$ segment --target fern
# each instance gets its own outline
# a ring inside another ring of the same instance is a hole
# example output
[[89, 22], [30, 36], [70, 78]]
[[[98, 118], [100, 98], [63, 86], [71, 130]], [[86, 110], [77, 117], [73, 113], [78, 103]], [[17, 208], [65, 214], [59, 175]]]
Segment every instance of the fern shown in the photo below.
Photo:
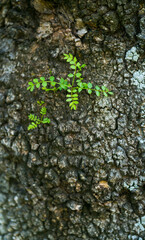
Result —
[[[28, 130], [31, 130], [37, 128], [39, 124], [44, 123], [42, 124], [47, 124], [45, 123], [49, 124], [50, 123], [50, 119], [48, 118], [44, 118], [44, 115], [46, 115], [47, 111], [46, 107], [42, 107], [40, 110], [41, 119], [36, 116], [37, 115], [31, 114], [28, 116], [29, 120], [33, 121], [31, 123], [30, 125], [29, 123]], [[40, 107], [41, 106], [45, 103], [42, 101], [41, 102], [37, 101], [37, 103]]]
[[[50, 74], [52, 74], [51, 70], [49, 71], [50, 77], [46, 80], [45, 77], [40, 77], [40, 79], [36, 78], [29, 82], [27, 90], [33, 92], [35, 88], [39, 89], [40, 88], [46, 92], [52, 91], [54, 92], [60, 90], [58, 91], [64, 90], [67, 92], [66, 97], [66, 102], [68, 102], [71, 109], [72, 110], [76, 110], [79, 103], [79, 93], [84, 90], [89, 94], [91, 94], [95, 92], [97, 97], [100, 97], [102, 93], [105, 97], [108, 97], [109, 95], [113, 95], [113, 92], [109, 90], [106, 86], [101, 86], [100, 88], [97, 84], [94, 88], [91, 82], [83, 82], [82, 72], [81, 74], [82, 69], [86, 67], [85, 63], [81, 65], [78, 61], [76, 57], [69, 53], [70, 54], [64, 54], [64, 59], [70, 64], [70, 68], [72, 72], [68, 74], [66, 79], [62, 78], [59, 79], [61, 80], [55, 80], [55, 77]], [[39, 118], [33, 114], [29, 114], [29, 119], [33, 122], [28, 126], [28, 130], [30, 130], [36, 128], [39, 124], [43, 123], [44, 124], [48, 124], [50, 123], [50, 119], [45, 117], [44, 119], [44, 115], [46, 115], [47, 111], [46, 107], [42, 106], [45, 103], [42, 101], [37, 101], [37, 104], [41, 107], [40, 112], [40, 114], [41, 118]]]
[[42, 107], [40, 111], [40, 113], [41, 115], [45, 115], [47, 111], [46, 107]]

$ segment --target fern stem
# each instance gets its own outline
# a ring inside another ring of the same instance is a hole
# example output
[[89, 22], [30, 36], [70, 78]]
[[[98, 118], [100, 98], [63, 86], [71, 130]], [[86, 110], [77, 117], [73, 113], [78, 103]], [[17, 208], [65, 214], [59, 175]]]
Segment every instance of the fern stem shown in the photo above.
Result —
[[76, 75], [77, 67], [75, 62], [75, 69], [72, 83], [71, 91], [71, 95], [72, 97], [72, 92], [75, 79]]

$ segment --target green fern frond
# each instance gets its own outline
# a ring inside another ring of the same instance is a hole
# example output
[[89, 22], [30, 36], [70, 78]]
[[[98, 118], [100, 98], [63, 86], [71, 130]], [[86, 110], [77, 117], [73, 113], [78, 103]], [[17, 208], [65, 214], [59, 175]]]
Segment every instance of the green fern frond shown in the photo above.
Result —
[[[57, 80], [52, 74], [51, 70], [49, 70], [49, 75], [48, 79], [44, 77], [40, 77], [40, 79], [36, 78], [32, 81], [28, 83], [28, 88], [26, 89], [32, 92], [36, 86], [36, 90], [37, 89], [41, 88], [43, 91], [48, 92], [64, 91], [65, 90], [67, 91], [66, 100], [68, 103], [71, 110], [76, 110], [79, 103], [79, 93], [83, 91], [84, 89], [89, 95], [93, 93], [95, 93], [97, 97], [103, 95], [106, 97], [110, 96], [108, 95], [113, 95], [113, 92], [109, 90], [106, 86], [103, 86], [99, 87], [98, 85], [94, 86], [92, 82], [87, 82], [89, 83], [83, 82], [82, 72], [81, 74], [82, 69], [86, 67], [85, 63], [81, 65], [77, 58], [70, 53], [67, 54], [64, 54], [64, 58], [70, 65], [71, 72], [68, 74], [66, 79], [61, 77]], [[31, 114], [27, 117], [33, 122], [28, 126], [28, 130], [34, 129], [40, 124], [48, 124], [50, 123], [50, 119], [45, 116], [47, 112], [47, 108], [43, 106], [44, 102], [42, 101], [36, 101], [40, 108], [41, 106], [40, 113], [40, 120], [35, 114]]]
[[40, 111], [40, 113], [41, 115], [45, 115], [47, 111], [46, 107], [42, 107]]

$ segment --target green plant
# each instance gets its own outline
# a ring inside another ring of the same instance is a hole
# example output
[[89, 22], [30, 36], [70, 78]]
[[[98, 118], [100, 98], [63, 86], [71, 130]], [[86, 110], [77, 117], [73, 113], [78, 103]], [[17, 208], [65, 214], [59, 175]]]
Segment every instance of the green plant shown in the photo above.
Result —
[[[30, 125], [29, 123], [28, 130], [31, 130], [37, 128], [38, 125], [42, 123], [44, 124], [46, 123], [50, 123], [50, 119], [48, 118], [44, 118], [44, 115], [46, 115], [47, 111], [46, 107], [42, 106], [44, 107], [41, 107], [40, 112], [41, 118], [38, 118], [36, 115], [32, 114], [31, 113], [28, 117], [30, 121], [31, 120], [32, 121]], [[44, 101], [37, 101], [37, 103], [40, 107], [41, 106], [44, 104]]]
[[[34, 80], [30, 82], [29, 81], [27, 90], [30, 90], [32, 93], [35, 88], [40, 89], [40, 88], [46, 92], [52, 91], [54, 92], [64, 90], [67, 92], [66, 97], [66, 102], [68, 102], [71, 109], [76, 110], [79, 103], [79, 99], [78, 97], [79, 93], [83, 90], [87, 90], [88, 94], [92, 94], [92, 92], [95, 92], [98, 98], [102, 93], [106, 98], [109, 95], [113, 95], [113, 92], [109, 91], [108, 87], [102, 86], [100, 87], [97, 85], [93, 87], [92, 83], [90, 81], [89, 83], [83, 82], [82, 71], [82, 69], [86, 67], [85, 63], [81, 65], [77, 60], [78, 59], [71, 54], [64, 54], [64, 59], [70, 64], [70, 68], [74, 71], [71, 73], [69, 73], [66, 79], [62, 78], [59, 80], [55, 80], [55, 77], [51, 75], [50, 71], [50, 76], [48, 80], [47, 80], [43, 77], [32, 79]], [[42, 107], [40, 111], [41, 116], [40, 120], [36, 115], [32, 114], [29, 115], [29, 119], [33, 122], [28, 126], [28, 130], [30, 130], [36, 128], [39, 124], [44, 123], [50, 123], [50, 119], [48, 118], [44, 118], [44, 115], [46, 115], [46, 107]], [[36, 102], [41, 106], [45, 103], [43, 102], [38, 102], [40, 101]]]

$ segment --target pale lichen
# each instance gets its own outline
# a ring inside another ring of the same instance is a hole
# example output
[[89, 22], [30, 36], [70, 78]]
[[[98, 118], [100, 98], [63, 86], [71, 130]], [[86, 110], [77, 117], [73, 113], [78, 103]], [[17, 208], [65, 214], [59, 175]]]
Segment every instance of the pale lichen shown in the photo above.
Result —
[[145, 88], [145, 71], [137, 70], [139, 71], [135, 71], [133, 74], [133, 77], [131, 78], [132, 82], [132, 85], [136, 85], [140, 90], [141, 88], [141, 90]]
[[137, 52], [137, 48], [136, 47], [132, 47], [131, 49], [126, 52], [125, 60], [126, 58], [126, 60], [130, 60], [136, 62], [138, 61], [139, 55]]

